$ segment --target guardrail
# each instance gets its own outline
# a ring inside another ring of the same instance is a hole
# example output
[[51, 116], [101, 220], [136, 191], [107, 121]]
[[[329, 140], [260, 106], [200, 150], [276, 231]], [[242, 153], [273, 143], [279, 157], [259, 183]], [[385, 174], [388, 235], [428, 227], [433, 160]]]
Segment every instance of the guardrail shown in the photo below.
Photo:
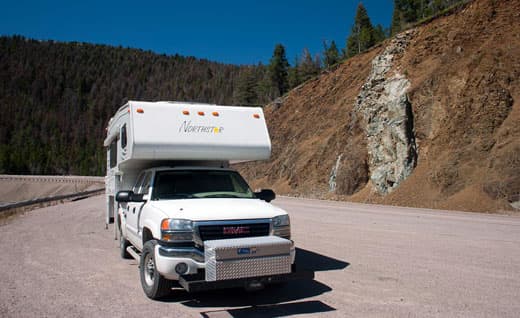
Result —
[[86, 191], [69, 194], [61, 195], [54, 196], [23, 201], [13, 203], [2, 206], [0, 206], [0, 212], [2, 212], [19, 208], [23, 208], [34, 205], [39, 204], [68, 199], [72, 199], [81, 197], [88, 196], [104, 192], [105, 188], [97, 189]]
[[37, 182], [70, 183], [104, 183], [104, 177], [80, 176], [56, 176], [34, 175], [0, 175], [0, 180], [28, 181], [33, 182]]
[[29, 182], [56, 183], [80, 184], [87, 185], [92, 185], [99, 184], [99, 188], [91, 190], [77, 192], [50, 196], [21, 201], [10, 203], [0, 206], [0, 215], [5, 214], [4, 212], [16, 211], [20, 209], [24, 210], [28, 207], [63, 200], [74, 199], [99, 194], [105, 190], [104, 183], [104, 177], [76, 176], [42, 176], [0, 175], [0, 181]]

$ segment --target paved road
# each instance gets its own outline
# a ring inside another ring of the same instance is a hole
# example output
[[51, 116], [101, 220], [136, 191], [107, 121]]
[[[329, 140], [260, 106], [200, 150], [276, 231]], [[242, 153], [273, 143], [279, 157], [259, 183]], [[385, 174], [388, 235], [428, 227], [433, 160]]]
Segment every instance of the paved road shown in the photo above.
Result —
[[251, 294], [238, 290], [190, 294], [177, 289], [166, 301], [150, 301], [141, 290], [136, 261], [119, 259], [117, 242], [113, 240], [113, 231], [104, 229], [104, 197], [96, 197], [29, 212], [0, 227], [0, 283], [0, 317], [103, 317], [256, 317], [291, 316], [358, 317], [518, 317], [520, 312], [520, 217], [410, 209], [310, 200], [279, 198], [274, 203], [290, 211], [294, 238], [298, 244], [298, 262], [316, 271], [316, 281], [292, 283], [278, 289], [270, 289]]

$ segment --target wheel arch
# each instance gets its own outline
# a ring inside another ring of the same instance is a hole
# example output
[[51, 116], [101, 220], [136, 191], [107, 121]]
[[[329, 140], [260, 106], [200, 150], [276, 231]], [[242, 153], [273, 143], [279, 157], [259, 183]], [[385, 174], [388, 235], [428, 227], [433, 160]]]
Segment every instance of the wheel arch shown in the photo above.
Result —
[[142, 241], [143, 247], [146, 242], [154, 239], [155, 238], [152, 231], [147, 227], [144, 227], [142, 231]]

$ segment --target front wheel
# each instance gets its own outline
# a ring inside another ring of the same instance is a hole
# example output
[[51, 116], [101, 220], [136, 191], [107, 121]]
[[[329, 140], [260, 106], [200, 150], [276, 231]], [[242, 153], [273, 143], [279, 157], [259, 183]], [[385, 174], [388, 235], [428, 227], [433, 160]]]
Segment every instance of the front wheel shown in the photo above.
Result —
[[145, 242], [140, 260], [140, 277], [142, 288], [147, 296], [152, 299], [159, 299], [169, 294], [173, 286], [174, 282], [166, 279], [157, 271], [156, 267], [154, 250], [157, 243], [156, 239]]

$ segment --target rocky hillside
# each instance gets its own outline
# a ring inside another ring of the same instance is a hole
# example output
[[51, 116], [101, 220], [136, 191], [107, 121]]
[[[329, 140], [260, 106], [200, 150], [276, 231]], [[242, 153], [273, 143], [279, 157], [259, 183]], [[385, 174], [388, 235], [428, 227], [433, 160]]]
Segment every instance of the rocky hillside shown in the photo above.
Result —
[[352, 58], [292, 91], [280, 101], [267, 107], [266, 112], [273, 144], [273, 156], [269, 162], [239, 165], [240, 169], [255, 187], [272, 187], [280, 194], [407, 206], [493, 212], [513, 209], [512, 205], [520, 199], [520, 1], [476, 0], [448, 15], [402, 33], [364, 54]]

